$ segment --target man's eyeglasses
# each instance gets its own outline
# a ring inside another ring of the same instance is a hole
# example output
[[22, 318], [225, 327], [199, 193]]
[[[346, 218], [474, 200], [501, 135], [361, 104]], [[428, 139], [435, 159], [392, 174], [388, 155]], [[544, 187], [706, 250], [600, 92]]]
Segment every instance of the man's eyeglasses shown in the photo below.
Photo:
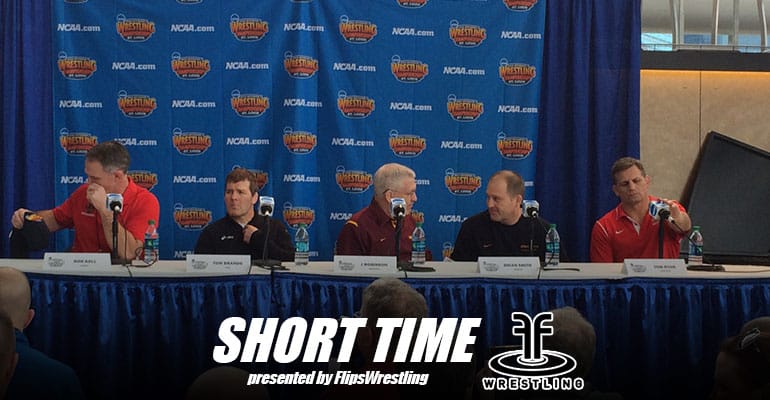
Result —
[[399, 193], [404, 195], [409, 198], [416, 196], [416, 191], [412, 191], [407, 193], [406, 192], [402, 192], [395, 189], [386, 189], [383, 193], [383, 194], [389, 190], [395, 193]]

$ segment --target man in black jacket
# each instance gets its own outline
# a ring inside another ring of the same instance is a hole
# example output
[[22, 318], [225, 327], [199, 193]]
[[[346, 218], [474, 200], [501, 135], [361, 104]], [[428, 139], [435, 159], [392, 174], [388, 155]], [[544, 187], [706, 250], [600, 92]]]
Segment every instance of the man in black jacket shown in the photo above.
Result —
[[[491, 257], [505, 257], [537, 256], [545, 262], [545, 237], [549, 222], [539, 217], [526, 217], [523, 213], [522, 205], [525, 191], [525, 182], [519, 174], [508, 170], [502, 170], [493, 174], [488, 181], [486, 192], [487, 209], [466, 219], [462, 224], [454, 244], [453, 252], [450, 258], [455, 261], [476, 261], [480, 256]], [[560, 253], [562, 262], [567, 261], [562, 247]]]
[[257, 214], [254, 207], [259, 198], [256, 176], [245, 168], [235, 168], [227, 175], [224, 199], [227, 215], [204, 228], [198, 239], [194, 250], [195, 254], [251, 254], [252, 261], [262, 259], [265, 240], [269, 223], [269, 239], [267, 243], [267, 254], [265, 258], [286, 261], [293, 261], [294, 253], [293, 243], [285, 225], [275, 219]]

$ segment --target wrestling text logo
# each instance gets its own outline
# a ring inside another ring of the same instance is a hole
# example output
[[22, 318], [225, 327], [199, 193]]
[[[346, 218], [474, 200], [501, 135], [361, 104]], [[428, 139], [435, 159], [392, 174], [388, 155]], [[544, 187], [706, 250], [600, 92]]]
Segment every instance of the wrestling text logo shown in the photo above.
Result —
[[577, 361], [571, 355], [557, 351], [543, 349], [543, 338], [554, 334], [553, 328], [549, 323], [554, 320], [551, 311], [538, 314], [533, 318], [522, 312], [513, 312], [510, 317], [514, 323], [518, 323], [512, 330], [512, 335], [522, 337], [522, 345], [520, 349], [503, 352], [492, 357], [488, 363], [489, 369], [497, 375], [493, 377], [486, 377], [482, 379], [482, 386], [484, 390], [521, 390], [525, 391], [580, 390], [584, 389], [584, 380], [579, 377], [573, 378], [568, 375], [577, 368]]

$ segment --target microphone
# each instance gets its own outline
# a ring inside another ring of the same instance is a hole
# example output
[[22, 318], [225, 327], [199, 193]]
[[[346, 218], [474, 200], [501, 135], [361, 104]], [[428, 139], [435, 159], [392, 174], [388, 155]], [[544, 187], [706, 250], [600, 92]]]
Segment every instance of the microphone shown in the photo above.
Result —
[[669, 205], [661, 201], [650, 202], [649, 209], [649, 213], [655, 221], [662, 219], [673, 223], [673, 219], [670, 214], [670, 209]]
[[391, 210], [391, 218], [398, 219], [403, 219], [406, 215], [406, 201], [402, 198], [393, 198], [390, 200]]
[[123, 263], [119, 256], [118, 249], [118, 214], [122, 211], [123, 205], [123, 198], [122, 194], [112, 193], [108, 193], [106, 200], [107, 207], [113, 212], [112, 229], [112, 263], [114, 264]]
[[522, 204], [523, 212], [524, 216], [528, 218], [537, 218], [539, 215], [539, 203], [535, 200], [524, 200]]
[[123, 195], [114, 193], [108, 193], [106, 201], [107, 207], [111, 210], [117, 213], [121, 213], [123, 206]]
[[273, 197], [265, 196], [260, 196], [258, 210], [259, 215], [271, 217], [273, 215], [274, 207], [275, 202]]
[[273, 216], [275, 202], [273, 197], [267, 196], [260, 196], [257, 212], [261, 216], [267, 217], [266, 222], [265, 237], [262, 250], [262, 260], [252, 260], [249, 270], [249, 276], [251, 273], [251, 266], [256, 265], [271, 271], [271, 282], [273, 279], [273, 271], [276, 269], [287, 269], [281, 266], [281, 261], [268, 258], [268, 246], [270, 235], [271, 219], [269, 218]]

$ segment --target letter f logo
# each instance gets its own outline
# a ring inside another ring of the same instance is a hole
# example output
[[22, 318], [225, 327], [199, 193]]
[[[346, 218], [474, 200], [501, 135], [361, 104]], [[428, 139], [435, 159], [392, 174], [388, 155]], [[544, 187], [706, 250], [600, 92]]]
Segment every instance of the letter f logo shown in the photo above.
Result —
[[532, 319], [528, 314], [521, 312], [513, 312], [510, 319], [514, 322], [520, 322], [520, 325], [515, 325], [512, 330], [513, 335], [522, 337], [523, 356], [519, 360], [522, 364], [537, 365], [545, 363], [548, 359], [542, 355], [543, 345], [543, 336], [549, 336], [553, 335], [553, 328], [550, 324], [545, 325], [553, 320], [553, 314], [550, 312], [545, 312], [538, 314]]

